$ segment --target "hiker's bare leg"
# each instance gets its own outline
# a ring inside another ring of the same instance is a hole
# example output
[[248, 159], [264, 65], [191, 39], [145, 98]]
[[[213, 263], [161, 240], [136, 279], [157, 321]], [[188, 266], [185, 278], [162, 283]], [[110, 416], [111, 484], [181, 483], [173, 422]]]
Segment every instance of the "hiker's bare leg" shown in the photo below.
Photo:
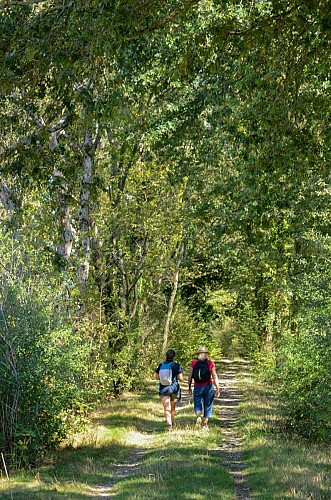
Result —
[[208, 422], [209, 418], [208, 417], [204, 417], [203, 420], [203, 424], [208, 425]]
[[171, 401], [171, 420], [173, 425], [174, 422], [176, 413], [175, 409], [176, 405], [176, 401]]
[[201, 411], [197, 411], [195, 412], [196, 414], [196, 418], [197, 416], [196, 422], [195, 424], [196, 428], [200, 428], [201, 424], [201, 416], [202, 412]]
[[161, 399], [163, 406], [164, 410], [164, 414], [167, 425], [168, 426], [170, 427], [172, 424], [172, 419], [171, 404], [171, 400], [170, 396], [162, 396]]

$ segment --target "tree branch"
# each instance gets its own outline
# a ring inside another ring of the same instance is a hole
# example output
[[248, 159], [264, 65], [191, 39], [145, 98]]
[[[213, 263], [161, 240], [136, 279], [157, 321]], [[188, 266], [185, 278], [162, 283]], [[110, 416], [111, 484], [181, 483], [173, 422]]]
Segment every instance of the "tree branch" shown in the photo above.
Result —
[[[151, 26], [141, 30], [136, 33], [133, 37], [139, 36], [144, 34], [153, 32], [161, 28], [168, 23], [172, 22], [173, 21], [177, 18], [181, 11], [180, 9], [175, 9], [166, 16], [158, 20], [152, 25]], [[199, 3], [201, 1], [199, 0], [191, 0], [189, 3], [191, 6]]]
[[4, 9], [8, 7], [15, 6], [29, 6], [35, 4], [44, 3], [47, 1], [45, 0], [4, 0], [0, 2], [0, 9]]
[[254, 24], [245, 29], [241, 30], [230, 30], [229, 29], [228, 34], [233, 35], [239, 35], [246, 34], [250, 32], [260, 28], [271, 21], [283, 19], [287, 17], [293, 12], [299, 8], [299, 5], [294, 5], [294, 6], [282, 13], [267, 17], [268, 18], [261, 19], [261, 21]]

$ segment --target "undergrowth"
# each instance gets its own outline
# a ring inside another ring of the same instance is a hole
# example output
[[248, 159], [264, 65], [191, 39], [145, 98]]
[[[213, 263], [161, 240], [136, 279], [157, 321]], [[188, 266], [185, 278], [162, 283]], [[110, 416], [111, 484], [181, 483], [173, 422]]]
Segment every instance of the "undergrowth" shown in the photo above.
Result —
[[329, 446], [321, 445], [314, 445], [297, 437], [288, 435], [284, 432], [280, 407], [272, 389], [266, 385], [258, 382], [247, 373], [241, 376], [241, 387], [245, 395], [245, 400], [240, 407], [239, 427], [244, 441], [244, 458], [247, 465], [247, 477], [253, 492], [253, 496], [262, 500], [281, 499], [331, 499], [331, 479], [330, 475], [331, 461], [331, 451]]

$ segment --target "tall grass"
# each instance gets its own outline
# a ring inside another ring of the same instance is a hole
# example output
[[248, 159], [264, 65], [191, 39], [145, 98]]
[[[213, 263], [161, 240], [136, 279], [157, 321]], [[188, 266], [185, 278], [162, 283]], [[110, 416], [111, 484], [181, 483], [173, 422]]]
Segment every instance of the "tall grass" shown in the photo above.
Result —
[[[223, 465], [220, 449], [223, 438], [219, 424], [219, 406], [215, 406], [214, 416], [211, 421], [209, 434], [195, 430], [193, 408], [188, 402], [179, 410], [176, 419], [176, 430], [166, 434], [162, 407], [153, 384], [140, 394], [125, 394], [121, 399], [112, 401], [93, 415], [91, 425], [84, 434], [73, 436], [61, 449], [49, 456], [43, 467], [23, 473], [10, 474], [10, 479], [3, 478], [0, 482], [0, 498], [46, 500], [65, 499], [76, 500], [103, 496], [121, 499], [151, 499], [166, 500], [170, 498], [189, 500], [210, 499], [231, 500], [235, 498], [233, 479]], [[287, 437], [281, 433], [280, 411], [275, 397], [270, 389], [254, 381], [248, 375], [241, 378], [241, 386], [246, 400], [241, 404], [238, 425], [243, 438], [244, 460], [247, 465], [247, 478], [253, 497], [261, 500], [286, 499], [329, 499], [331, 495], [331, 484], [330, 473], [331, 459], [330, 448], [313, 446], [301, 440]], [[129, 473], [117, 474], [121, 467], [123, 463], [123, 470], [129, 469]], [[138, 464], [130, 469], [131, 462]], [[135, 458], [138, 452], [140, 464]]]
[[[222, 460], [218, 450], [222, 440], [216, 406], [209, 433], [194, 430], [195, 421], [192, 405], [187, 404], [179, 410], [176, 420], [176, 430], [166, 434], [162, 407], [153, 384], [141, 395], [125, 394], [120, 400], [112, 400], [107, 406], [94, 414], [91, 425], [84, 434], [74, 436], [58, 451], [49, 456], [43, 467], [24, 473], [17, 473], [8, 480], [4, 479], [0, 482], [0, 498], [31, 499], [77, 499], [101, 496], [101, 491], [120, 499], [195, 499], [214, 499], [229, 500], [234, 498], [233, 480], [222, 466]], [[133, 473], [119, 478], [115, 476], [118, 469], [115, 464], [133, 461], [135, 452], [143, 452], [142, 460], [138, 467], [133, 468]]]
[[248, 468], [248, 480], [252, 489], [254, 496], [262, 500], [281, 499], [331, 499], [331, 452], [330, 447], [313, 445], [294, 436], [290, 437], [282, 432], [282, 424], [279, 405], [271, 388], [261, 384], [246, 375], [241, 378], [242, 389], [245, 395], [245, 401], [240, 408], [239, 426], [244, 440], [244, 455]]

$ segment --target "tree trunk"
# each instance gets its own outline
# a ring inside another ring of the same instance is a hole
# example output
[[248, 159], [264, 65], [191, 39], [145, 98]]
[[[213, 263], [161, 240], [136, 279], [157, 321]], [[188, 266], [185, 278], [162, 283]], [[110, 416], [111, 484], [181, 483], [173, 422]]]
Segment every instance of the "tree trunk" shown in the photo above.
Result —
[[63, 174], [58, 170], [54, 168], [52, 175], [55, 182], [58, 195], [59, 219], [58, 217], [59, 223], [61, 241], [58, 246], [58, 254], [66, 260], [69, 260], [71, 254], [73, 238], [74, 238], [74, 230], [70, 222], [70, 209], [67, 200], [67, 183], [65, 178]]
[[168, 341], [170, 328], [170, 324], [173, 312], [175, 300], [178, 288], [180, 268], [184, 257], [185, 251], [185, 244], [183, 240], [182, 240], [179, 247], [176, 264], [175, 271], [173, 277], [172, 284], [172, 288], [168, 304], [168, 308], [166, 318], [163, 335], [163, 344], [162, 349], [164, 352], [167, 348]]
[[80, 231], [80, 236], [81, 260], [78, 269], [78, 280], [81, 286], [85, 289], [88, 280], [89, 272], [89, 266], [91, 246], [90, 235], [90, 199], [93, 174], [94, 160], [95, 146], [93, 143], [92, 135], [91, 131], [87, 131], [85, 134], [82, 146], [83, 156], [83, 170], [82, 185], [80, 199], [80, 211], [79, 215]]
[[11, 191], [5, 183], [1, 182], [0, 185], [0, 198], [5, 209], [6, 210], [12, 212], [16, 209], [16, 205], [13, 200]]

